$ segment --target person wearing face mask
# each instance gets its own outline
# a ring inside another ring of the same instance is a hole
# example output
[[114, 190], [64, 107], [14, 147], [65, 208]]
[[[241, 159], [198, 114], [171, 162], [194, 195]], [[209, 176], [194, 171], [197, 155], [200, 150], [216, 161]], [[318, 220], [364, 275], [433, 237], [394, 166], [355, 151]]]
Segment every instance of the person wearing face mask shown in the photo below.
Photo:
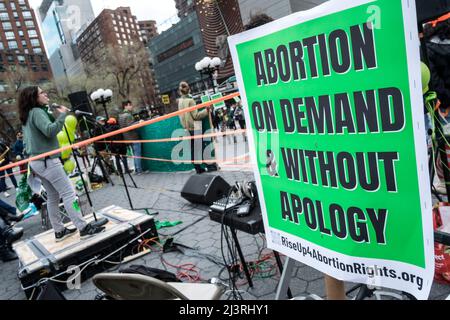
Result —
[[[54, 155], [30, 162], [29, 164], [33, 177], [39, 178], [47, 193], [47, 208], [50, 221], [55, 233], [55, 237], [56, 241], [60, 241], [73, 234], [74, 234], [78, 228], [81, 240], [105, 230], [105, 227], [96, 226], [87, 222], [82, 216], [74, 188], [66, 174], [60, 159], [61, 154], [59, 153]], [[36, 86], [32, 86], [23, 89], [19, 94], [18, 105], [19, 117], [23, 126], [24, 138], [26, 149], [26, 153], [31, 157], [43, 154], [58, 149], [59, 145], [57, 134], [64, 128], [65, 118], [70, 110], [63, 106], [56, 107], [50, 115], [48, 108], [49, 99], [46, 93], [40, 88]], [[62, 197], [65, 209], [70, 219], [76, 227], [76, 229], [66, 228], [62, 222], [61, 215], [59, 211], [59, 202]]]

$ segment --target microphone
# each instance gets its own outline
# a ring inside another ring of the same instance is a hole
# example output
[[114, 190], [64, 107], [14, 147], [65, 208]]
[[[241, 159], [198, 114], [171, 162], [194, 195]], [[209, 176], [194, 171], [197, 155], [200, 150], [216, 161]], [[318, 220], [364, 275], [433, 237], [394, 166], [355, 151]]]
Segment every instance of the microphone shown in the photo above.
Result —
[[79, 110], [75, 110], [75, 114], [78, 115], [82, 115], [93, 116], [93, 113], [81, 111]]
[[[62, 106], [56, 103], [52, 103], [49, 107], [48, 106], [49, 110], [53, 111], [59, 108], [60, 107]], [[71, 112], [73, 111], [69, 109], [69, 112]]]

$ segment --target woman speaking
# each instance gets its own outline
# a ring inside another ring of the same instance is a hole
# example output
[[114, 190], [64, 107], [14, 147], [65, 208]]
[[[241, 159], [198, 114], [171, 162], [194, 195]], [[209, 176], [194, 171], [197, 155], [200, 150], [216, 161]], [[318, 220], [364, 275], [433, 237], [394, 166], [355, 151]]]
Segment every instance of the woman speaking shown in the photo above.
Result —
[[[55, 234], [56, 241], [60, 241], [74, 233], [78, 229], [80, 234], [81, 240], [104, 230], [104, 227], [98, 227], [87, 223], [82, 216], [78, 204], [75, 191], [63, 168], [62, 164], [59, 158], [61, 154], [57, 154], [41, 159], [30, 162], [30, 167], [32, 171], [41, 181], [47, 193], [47, 207], [49, 218]], [[20, 93], [18, 101], [19, 116], [22, 124], [27, 154], [31, 157], [45, 153], [59, 148], [57, 134], [63, 129], [66, 116], [69, 111], [66, 107], [60, 106], [55, 109], [58, 115], [56, 119], [48, 112], [47, 107], [49, 100], [46, 93], [36, 86], [32, 86], [24, 89]], [[59, 212], [59, 203], [61, 197], [63, 200], [64, 206], [71, 220], [77, 229], [72, 229], [66, 228], [62, 222], [62, 216]]]

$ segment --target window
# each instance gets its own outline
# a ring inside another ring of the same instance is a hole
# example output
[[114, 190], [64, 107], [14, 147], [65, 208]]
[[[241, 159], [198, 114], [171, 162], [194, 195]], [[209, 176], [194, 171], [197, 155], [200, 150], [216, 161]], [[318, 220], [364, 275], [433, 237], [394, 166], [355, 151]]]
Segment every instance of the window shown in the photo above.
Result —
[[117, 24], [116, 20], [113, 20], [113, 25], [117, 25]]
[[6, 10], [5, 4], [2, 2], [0, 2], [0, 10]]
[[118, 28], [118, 27], [115, 26], [114, 29], [117, 33], [119, 29]]
[[34, 27], [34, 22], [31, 20], [27, 20], [26, 19], [25, 24], [28, 28], [30, 28]]
[[37, 54], [38, 54], [42, 53], [42, 49], [40, 47], [38, 48], [33, 48], [33, 52]]
[[22, 55], [18, 55], [17, 58], [20, 64], [25, 64], [25, 56]]
[[11, 2], [10, 5], [12, 9], [12, 10], [16, 10], [16, 7], [14, 2]]
[[28, 34], [30, 38], [33, 37], [37, 37], [37, 33], [36, 30], [32, 29], [33, 30], [28, 30]]
[[3, 42], [0, 41], [0, 50], [4, 50], [4, 47]]
[[16, 25], [19, 29], [21, 26], [21, 22], [20, 21], [16, 21]]
[[7, 39], [12, 40], [10, 39], [15, 39], [15, 35], [14, 32], [10, 31], [9, 32], [5, 32], [5, 35], [6, 39]]
[[30, 39], [30, 42], [33, 47], [39, 47], [40, 45], [39, 40], [37, 39]]
[[22, 40], [21, 42], [23, 47], [27, 47], [27, 41], [26, 40]]
[[119, 25], [122, 26], [123, 26], [123, 25], [122, 21], [119, 21]]
[[11, 49], [17, 49], [18, 47], [18, 45], [16, 41], [8, 41], [8, 47]]
[[121, 46], [122, 42], [119, 38], [118, 42]]
[[9, 54], [8, 56], [7, 54], [7, 59], [9, 63], [13, 63], [14, 61], [14, 56]]
[[12, 24], [9, 22], [3, 22], [2, 25], [4, 30], [11, 30], [12, 28]]
[[23, 11], [22, 14], [24, 18], [24, 19], [28, 19], [32, 18], [31, 12], [29, 11]]
[[1, 13], [0, 14], [0, 20], [3, 21], [9, 20], [9, 16], [7, 12], [3, 12]]
[[125, 23], [125, 27], [128, 28], [129, 28], [129, 24], [127, 23]]
[[20, 37], [24, 37], [24, 32], [21, 30], [19, 30], [18, 33]]

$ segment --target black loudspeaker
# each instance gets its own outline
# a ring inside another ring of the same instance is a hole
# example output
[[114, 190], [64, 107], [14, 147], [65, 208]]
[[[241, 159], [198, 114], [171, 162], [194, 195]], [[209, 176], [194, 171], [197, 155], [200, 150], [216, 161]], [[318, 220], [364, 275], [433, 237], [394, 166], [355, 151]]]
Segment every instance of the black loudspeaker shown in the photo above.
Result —
[[450, 0], [416, 0], [416, 9], [419, 23], [424, 23], [437, 18], [450, 11]]
[[[86, 91], [78, 91], [80, 92], [75, 92], [68, 95], [68, 98], [72, 107], [72, 110], [75, 111], [77, 110], [90, 113], [93, 113], [89, 100], [88, 95]], [[93, 127], [92, 122], [82, 120], [83, 116], [77, 116], [78, 120], [79, 120], [80, 126], [81, 131], [84, 131], [93, 129]]]
[[215, 201], [224, 197], [228, 194], [228, 192], [231, 187], [222, 177], [213, 175], [202, 174], [200, 175], [195, 175], [191, 176], [184, 186], [181, 192], [182, 197], [190, 202], [194, 203], [198, 203], [210, 205]]
[[92, 109], [89, 100], [88, 95], [86, 91], [78, 91], [80, 92], [75, 92], [68, 95], [69, 100], [71, 104], [72, 108], [73, 111], [78, 110], [86, 112], [92, 113]]

